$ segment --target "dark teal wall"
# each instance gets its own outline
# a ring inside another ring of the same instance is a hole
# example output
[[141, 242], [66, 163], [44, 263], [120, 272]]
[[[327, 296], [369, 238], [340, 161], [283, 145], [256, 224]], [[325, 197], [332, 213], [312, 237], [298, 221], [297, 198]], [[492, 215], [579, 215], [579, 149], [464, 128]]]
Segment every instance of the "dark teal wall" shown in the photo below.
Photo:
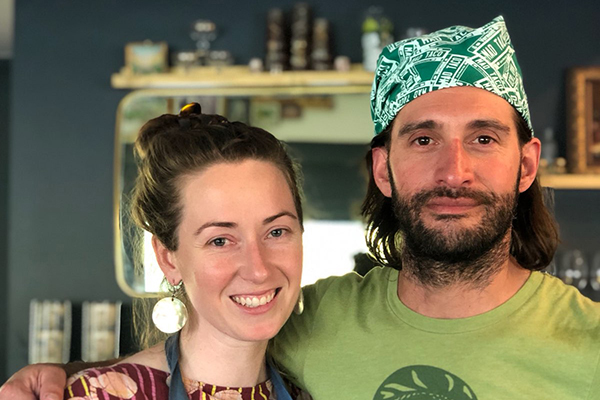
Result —
[[[8, 139], [9, 135], [9, 90], [10, 60], [1, 59], [0, 62], [0, 281], [4, 285], [0, 291], [0, 304], [6, 305], [8, 296], [6, 284], [8, 267], [7, 262], [8, 261], [7, 254], [8, 245], [7, 240], [8, 225], [7, 221], [8, 217], [8, 209], [7, 205], [8, 193], [8, 157], [9, 153], [8, 149], [9, 145]], [[0, 332], [0, 360], [6, 360], [6, 350], [7, 330], [3, 328]], [[0, 326], [6, 327], [7, 317], [7, 307], [4, 306], [0, 308]], [[0, 363], [0, 382], [5, 376], [6, 363]]]
[[[0, 190], [0, 215], [8, 210], [8, 249], [0, 254], [7, 254], [7, 342], [6, 372], [11, 373], [27, 362], [28, 303], [31, 299], [110, 300], [128, 300], [116, 285], [113, 275], [112, 244], [112, 166], [113, 134], [117, 105], [126, 92], [110, 89], [109, 78], [123, 65], [123, 44], [146, 39], [167, 41], [173, 49], [186, 49], [194, 46], [187, 33], [191, 22], [201, 17], [214, 20], [221, 32], [213, 47], [231, 50], [239, 63], [246, 63], [250, 58], [264, 53], [264, 20], [268, 7], [279, 6], [290, 9], [294, 1], [264, 1], [227, 0], [166, 2], [155, 0], [136, 1], [98, 0], [77, 1], [57, 0], [17, 0], [14, 54], [12, 65], [10, 104], [11, 126], [9, 140], [0, 136], [0, 146], [10, 142], [8, 204], [3, 204]], [[565, 68], [573, 65], [600, 64], [598, 17], [600, 13], [600, 2], [579, 0], [570, 2], [465, 0], [457, 1], [406, 1], [385, 0], [377, 2], [384, 6], [396, 25], [397, 36], [410, 25], [436, 29], [453, 24], [481, 25], [499, 14], [504, 14], [523, 69], [530, 99], [535, 130], [541, 131], [550, 125], [564, 135], [563, 75]], [[355, 63], [361, 60], [360, 25], [367, 2], [359, 0], [333, 1], [312, 1], [316, 14], [331, 20], [335, 54], [347, 54]], [[600, 239], [600, 198], [596, 192], [557, 194], [557, 214], [567, 213], [566, 225], [575, 243], [593, 246]], [[580, 222], [592, 233], [593, 239], [582, 239], [586, 234], [575, 224]], [[7, 159], [0, 154], [0, 169]]]

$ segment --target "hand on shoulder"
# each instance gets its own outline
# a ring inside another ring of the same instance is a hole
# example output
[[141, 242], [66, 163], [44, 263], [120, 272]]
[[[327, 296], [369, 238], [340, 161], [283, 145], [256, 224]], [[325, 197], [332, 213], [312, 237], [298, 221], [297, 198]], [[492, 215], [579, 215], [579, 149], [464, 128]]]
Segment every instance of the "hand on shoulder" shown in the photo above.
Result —
[[66, 373], [62, 366], [57, 364], [33, 364], [23, 368], [15, 373], [0, 389], [0, 400], [62, 400], [66, 383]]

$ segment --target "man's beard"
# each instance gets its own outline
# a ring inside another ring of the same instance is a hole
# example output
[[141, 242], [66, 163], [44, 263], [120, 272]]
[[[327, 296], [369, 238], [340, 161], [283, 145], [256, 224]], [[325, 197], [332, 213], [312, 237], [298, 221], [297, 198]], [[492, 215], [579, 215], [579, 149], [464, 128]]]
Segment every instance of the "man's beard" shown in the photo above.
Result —
[[[473, 287], [485, 287], [509, 256], [512, 220], [517, 205], [518, 189], [503, 195], [465, 188], [454, 189], [446, 187], [439, 187], [429, 190], [424, 190], [407, 199], [400, 196], [392, 179], [392, 200], [396, 217], [399, 223], [402, 236], [402, 269], [408, 272], [412, 278], [422, 285], [439, 288], [456, 284], [461, 284]], [[446, 228], [441, 224], [435, 228], [426, 226], [423, 217], [423, 208], [435, 197], [460, 198], [468, 198], [473, 200], [480, 206], [484, 208], [481, 219], [474, 227], [469, 228], [461, 227], [458, 221], [466, 216], [451, 214], [434, 216], [435, 221], [448, 223]], [[519, 174], [517, 182], [521, 179]]]

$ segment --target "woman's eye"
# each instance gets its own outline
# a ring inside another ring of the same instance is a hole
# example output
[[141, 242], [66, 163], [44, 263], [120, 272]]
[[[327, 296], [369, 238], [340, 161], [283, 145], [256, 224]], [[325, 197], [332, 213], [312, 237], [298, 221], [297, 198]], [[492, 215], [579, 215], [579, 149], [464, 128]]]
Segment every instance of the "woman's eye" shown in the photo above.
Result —
[[427, 146], [427, 145], [431, 144], [432, 139], [428, 137], [417, 137], [419, 138], [415, 139], [415, 143], [420, 146]]
[[227, 239], [223, 238], [216, 238], [212, 240], [209, 243], [215, 246], [221, 247], [226, 245], [225, 244], [227, 243]]
[[270, 232], [270, 236], [275, 237], [279, 237], [283, 235], [283, 229], [275, 229], [271, 231]]

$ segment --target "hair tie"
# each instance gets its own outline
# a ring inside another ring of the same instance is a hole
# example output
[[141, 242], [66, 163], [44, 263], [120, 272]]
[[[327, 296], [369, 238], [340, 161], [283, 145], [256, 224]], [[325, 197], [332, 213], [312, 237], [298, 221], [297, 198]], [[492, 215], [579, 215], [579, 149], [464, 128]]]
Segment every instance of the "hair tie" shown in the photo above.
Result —
[[181, 108], [179, 115], [180, 117], [183, 116], [187, 116], [193, 114], [202, 114], [202, 112], [200, 104], [195, 102], [193, 102], [187, 104]]
[[195, 102], [191, 102], [193, 103], [189, 103], [182, 107], [178, 116], [178, 122], [180, 127], [184, 129], [188, 129], [191, 125], [190, 116], [196, 114], [201, 115], [201, 105]]

